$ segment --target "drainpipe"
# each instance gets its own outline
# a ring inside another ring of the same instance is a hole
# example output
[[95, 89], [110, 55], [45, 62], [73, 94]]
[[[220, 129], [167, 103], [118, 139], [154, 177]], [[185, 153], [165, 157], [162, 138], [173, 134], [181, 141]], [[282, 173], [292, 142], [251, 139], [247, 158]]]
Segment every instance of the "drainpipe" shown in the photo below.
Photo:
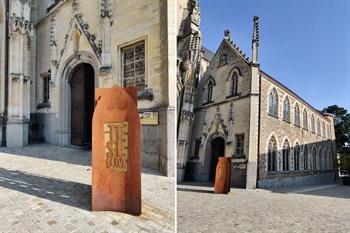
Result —
[[4, 96], [4, 109], [2, 123], [2, 140], [1, 147], [6, 147], [7, 143], [6, 138], [6, 129], [8, 114], [8, 76], [9, 76], [8, 72], [9, 60], [8, 62], [9, 56], [9, 0], [6, 0], [5, 3], [5, 53], [5, 77]]

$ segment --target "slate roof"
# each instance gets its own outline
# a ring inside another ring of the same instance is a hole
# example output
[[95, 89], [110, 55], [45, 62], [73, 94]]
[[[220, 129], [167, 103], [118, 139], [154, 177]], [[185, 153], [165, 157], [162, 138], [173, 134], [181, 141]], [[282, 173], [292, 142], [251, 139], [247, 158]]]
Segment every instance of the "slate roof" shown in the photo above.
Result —
[[210, 62], [211, 62], [214, 57], [215, 53], [203, 46], [202, 49], [202, 51], [204, 59]]

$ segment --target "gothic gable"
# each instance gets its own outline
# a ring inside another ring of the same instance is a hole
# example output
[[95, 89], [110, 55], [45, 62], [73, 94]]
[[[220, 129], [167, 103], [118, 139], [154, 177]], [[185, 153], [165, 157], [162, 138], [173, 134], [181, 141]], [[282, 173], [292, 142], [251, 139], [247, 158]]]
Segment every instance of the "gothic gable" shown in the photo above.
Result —
[[215, 80], [216, 85], [213, 90], [213, 102], [218, 103], [226, 101], [228, 97], [232, 96], [230, 88], [232, 85], [231, 80], [235, 70], [239, 77], [236, 84], [238, 87], [236, 96], [242, 96], [248, 94], [250, 91], [251, 69], [251, 64], [249, 60], [237, 46], [228, 38], [224, 38], [206, 72], [204, 76], [201, 80], [198, 87], [197, 98], [197, 102], [196, 107], [199, 107], [203, 105], [203, 100], [207, 94], [205, 88], [208, 81], [211, 78]]

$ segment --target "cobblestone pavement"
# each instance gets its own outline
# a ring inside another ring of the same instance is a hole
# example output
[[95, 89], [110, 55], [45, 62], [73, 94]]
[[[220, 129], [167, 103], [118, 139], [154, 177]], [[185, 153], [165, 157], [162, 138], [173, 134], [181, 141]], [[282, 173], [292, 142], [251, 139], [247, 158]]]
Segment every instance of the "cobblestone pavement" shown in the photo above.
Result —
[[178, 186], [177, 198], [178, 216], [177, 220], [178, 224], [178, 233], [193, 232], [260, 232], [274, 232], [278, 233], [287, 232], [334, 232], [341, 233], [350, 232], [350, 186], [343, 186], [340, 184], [334, 183], [321, 186], [304, 187], [297, 189], [255, 190], [232, 189], [228, 195], [223, 195], [213, 194], [213, 187], [199, 187], [192, 184], [187, 184]]
[[4, 148], [0, 149], [0, 232], [8, 233], [15, 232], [21, 233], [26, 232], [51, 232], [55, 233], [62, 232], [86, 233], [94, 232], [175, 232], [174, 199], [174, 178], [163, 177], [148, 170], [142, 171], [142, 214], [139, 218], [122, 213], [110, 212], [91, 212], [91, 152], [72, 148], [65, 148], [46, 145], [35, 145], [20, 149], [12, 149]]

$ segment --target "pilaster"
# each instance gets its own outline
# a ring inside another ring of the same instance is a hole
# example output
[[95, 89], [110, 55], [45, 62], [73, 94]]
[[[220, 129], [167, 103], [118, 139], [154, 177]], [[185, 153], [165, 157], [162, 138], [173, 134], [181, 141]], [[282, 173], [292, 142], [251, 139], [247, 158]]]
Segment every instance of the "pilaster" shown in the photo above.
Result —
[[250, 109], [249, 136], [249, 144], [248, 157], [247, 170], [246, 189], [252, 189], [256, 188], [257, 181], [258, 167], [258, 153], [259, 123], [259, 106], [260, 82], [259, 67], [258, 58], [259, 36], [258, 18], [256, 15], [254, 18], [254, 24], [252, 45], [252, 49], [253, 57], [251, 65], [252, 76], [251, 79], [251, 86]]
[[30, 17], [30, 7], [31, 1], [15, 0], [10, 3], [10, 8], [9, 12], [10, 16], [9, 23], [9, 112], [7, 126], [7, 147], [20, 147], [28, 145], [28, 125], [30, 117], [30, 59], [31, 41], [33, 33], [33, 26]]
[[102, 48], [102, 53], [101, 55], [102, 65], [100, 69], [100, 74], [104, 76], [109, 76], [111, 75], [112, 65], [111, 44], [111, 26], [113, 22], [112, 17], [112, 12], [111, 1], [109, 0], [101, 0], [101, 28], [102, 42], [101, 40]]

